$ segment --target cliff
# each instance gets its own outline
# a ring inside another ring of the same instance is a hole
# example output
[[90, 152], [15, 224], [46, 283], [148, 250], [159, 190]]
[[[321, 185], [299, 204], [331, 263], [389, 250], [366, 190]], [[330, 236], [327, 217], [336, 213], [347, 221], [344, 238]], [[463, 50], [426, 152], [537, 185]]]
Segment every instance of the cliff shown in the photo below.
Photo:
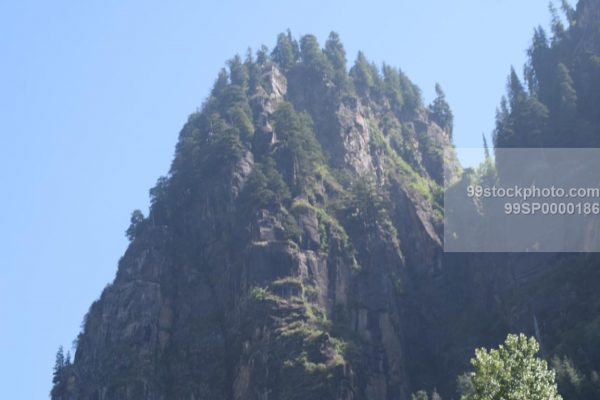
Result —
[[400, 71], [385, 65], [383, 73], [360, 57], [348, 76], [343, 49], [333, 33], [322, 52], [311, 35], [303, 37], [299, 46], [291, 36], [281, 35], [271, 58], [263, 51], [243, 62], [238, 56], [229, 62], [229, 71], [222, 71], [201, 111], [190, 116], [181, 133], [171, 172], [153, 188], [150, 216], [131, 222], [131, 245], [121, 260], [115, 280], [89, 310], [68, 377], [53, 390], [55, 399], [406, 399], [412, 389], [410, 366], [414, 358], [422, 358], [419, 348], [430, 346], [414, 324], [428, 311], [414, 301], [421, 281], [430, 279], [441, 271], [441, 190], [443, 157], [450, 154], [449, 133], [430, 120], [429, 112], [421, 102], [418, 88]]
[[[272, 399], [383, 400], [410, 399], [413, 392], [437, 388], [444, 398], [456, 397], [455, 378], [469, 368], [468, 361], [475, 347], [496, 345], [510, 332], [523, 332], [538, 337], [545, 358], [552, 359], [559, 376], [559, 387], [567, 399], [594, 398], [599, 392], [600, 305], [596, 291], [600, 278], [594, 254], [444, 254], [442, 244], [443, 162], [456, 177], [462, 173], [451, 146], [452, 115], [441, 91], [430, 107], [423, 105], [419, 90], [401, 70], [385, 65], [381, 69], [368, 62], [361, 52], [348, 72], [345, 53], [337, 35], [332, 32], [323, 50], [310, 34], [297, 41], [288, 33], [279, 35], [275, 49], [229, 60], [200, 111], [191, 115], [181, 131], [171, 171], [151, 191], [151, 209], [147, 218], [136, 212], [127, 233], [132, 242], [120, 262], [115, 279], [90, 308], [78, 339], [74, 362], [61, 370], [52, 394], [52, 399], [145, 400], [201, 399], [260, 400]], [[559, 146], [593, 146], [598, 137], [597, 95], [600, 91], [598, 1], [582, 0], [576, 9], [568, 9], [569, 27], [555, 19], [551, 41], [538, 29], [526, 70], [527, 89], [512, 78], [522, 103], [502, 104], [494, 137], [496, 147]], [[539, 119], [540, 132], [533, 139], [520, 115]], [[564, 114], [564, 103], [577, 92], [576, 114]], [[560, 80], [546, 71], [572, 71]]]

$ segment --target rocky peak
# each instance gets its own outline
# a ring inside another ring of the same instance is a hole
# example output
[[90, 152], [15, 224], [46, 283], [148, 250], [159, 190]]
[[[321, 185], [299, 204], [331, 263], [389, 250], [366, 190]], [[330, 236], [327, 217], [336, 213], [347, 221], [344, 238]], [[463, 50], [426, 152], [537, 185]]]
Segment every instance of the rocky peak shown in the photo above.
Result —
[[68, 379], [55, 388], [56, 399], [346, 399], [407, 399], [414, 385], [407, 368], [414, 355], [405, 342], [411, 328], [405, 322], [420, 313], [412, 307], [413, 280], [439, 272], [441, 252], [440, 191], [444, 150], [451, 149], [447, 133], [430, 120], [414, 85], [401, 72], [386, 70], [394, 78], [388, 82], [371, 66], [371, 85], [360, 90], [351, 76], [303, 39], [301, 58], [284, 65], [263, 55], [256, 61], [231, 60], [229, 74], [222, 73], [201, 112], [192, 115], [181, 132], [171, 173], [152, 190], [151, 214], [140, 223], [113, 282], [91, 307], [78, 342], [74, 365], [69, 367]]

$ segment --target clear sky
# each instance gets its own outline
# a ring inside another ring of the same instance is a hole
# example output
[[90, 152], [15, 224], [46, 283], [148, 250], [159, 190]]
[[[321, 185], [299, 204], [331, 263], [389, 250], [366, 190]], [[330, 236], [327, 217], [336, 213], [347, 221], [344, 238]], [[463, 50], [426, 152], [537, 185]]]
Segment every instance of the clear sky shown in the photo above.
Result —
[[360, 48], [373, 60], [401, 67], [423, 90], [426, 103], [432, 99], [434, 82], [441, 82], [455, 115], [455, 141], [458, 146], [480, 147], [482, 133], [491, 134], [495, 109], [503, 92], [511, 63], [520, 71], [535, 26], [548, 24], [547, 0], [380, 0], [214, 1], [15, 1], [1, 0], [0, 5], [0, 352], [0, 385], [3, 399], [31, 400], [48, 398], [55, 352], [60, 344], [69, 349], [88, 307], [115, 274], [117, 262], [128, 244], [124, 234], [133, 208], [148, 209], [148, 189], [168, 170], [179, 130], [189, 114], [202, 103], [225, 59], [264, 44], [272, 48], [277, 34], [289, 27], [295, 35], [314, 33], [323, 44], [330, 30], [340, 33], [351, 62]]

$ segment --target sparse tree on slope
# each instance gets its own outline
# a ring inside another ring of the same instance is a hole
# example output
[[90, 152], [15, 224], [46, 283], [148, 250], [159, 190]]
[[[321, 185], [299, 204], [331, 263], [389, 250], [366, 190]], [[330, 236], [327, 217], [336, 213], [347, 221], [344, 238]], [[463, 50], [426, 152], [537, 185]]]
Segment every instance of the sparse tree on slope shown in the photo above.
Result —
[[453, 114], [448, 103], [446, 102], [445, 94], [440, 85], [437, 82], [435, 86], [436, 97], [432, 103], [429, 107], [429, 112], [431, 119], [441, 127], [447, 133], [452, 140], [453, 122]]

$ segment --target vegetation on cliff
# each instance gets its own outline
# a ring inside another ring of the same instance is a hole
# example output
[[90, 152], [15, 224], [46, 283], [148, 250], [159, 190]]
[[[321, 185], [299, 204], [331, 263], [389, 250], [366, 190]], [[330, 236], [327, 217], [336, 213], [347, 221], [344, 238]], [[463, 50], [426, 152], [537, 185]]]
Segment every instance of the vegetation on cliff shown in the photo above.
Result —
[[[453, 115], [440, 85], [436, 85], [436, 98], [426, 107], [418, 87], [397, 67], [374, 65], [360, 51], [350, 69], [346, 65], [347, 56], [338, 34], [332, 32], [322, 48], [313, 34], [297, 39], [289, 32], [279, 34], [273, 52], [265, 48], [229, 59], [200, 110], [190, 115], [180, 133], [170, 172], [150, 190], [150, 215], [134, 211], [126, 234], [132, 242], [121, 260], [114, 283], [108, 286], [86, 316], [72, 363], [57, 355], [52, 399], [340, 399], [426, 399], [453, 398], [456, 376], [468, 369], [467, 361], [474, 347], [495, 345], [513, 330], [532, 334], [531, 313], [544, 321], [539, 339], [557, 374], [558, 386], [565, 399], [592, 398], [598, 393], [598, 302], [594, 296], [598, 276], [595, 257], [551, 259], [554, 268], [534, 279], [519, 280], [513, 266], [534, 261], [500, 256], [443, 255], [442, 248], [443, 163], [452, 157]], [[598, 19], [589, 17], [592, 2], [582, 0], [576, 11], [565, 4], [568, 28], [556, 16], [550, 40], [541, 29], [536, 30], [523, 84], [514, 69], [510, 74], [507, 98], [501, 102], [494, 139], [495, 147], [593, 145], [600, 121], [595, 105], [600, 88]], [[478, 350], [473, 362], [474, 372], [462, 381], [465, 399], [510, 398], [558, 398], [548, 366], [538, 358], [535, 341], [511, 335], [499, 350]], [[494, 167], [488, 157], [474, 179], [496, 179]], [[558, 268], [574, 260], [578, 268]]]

